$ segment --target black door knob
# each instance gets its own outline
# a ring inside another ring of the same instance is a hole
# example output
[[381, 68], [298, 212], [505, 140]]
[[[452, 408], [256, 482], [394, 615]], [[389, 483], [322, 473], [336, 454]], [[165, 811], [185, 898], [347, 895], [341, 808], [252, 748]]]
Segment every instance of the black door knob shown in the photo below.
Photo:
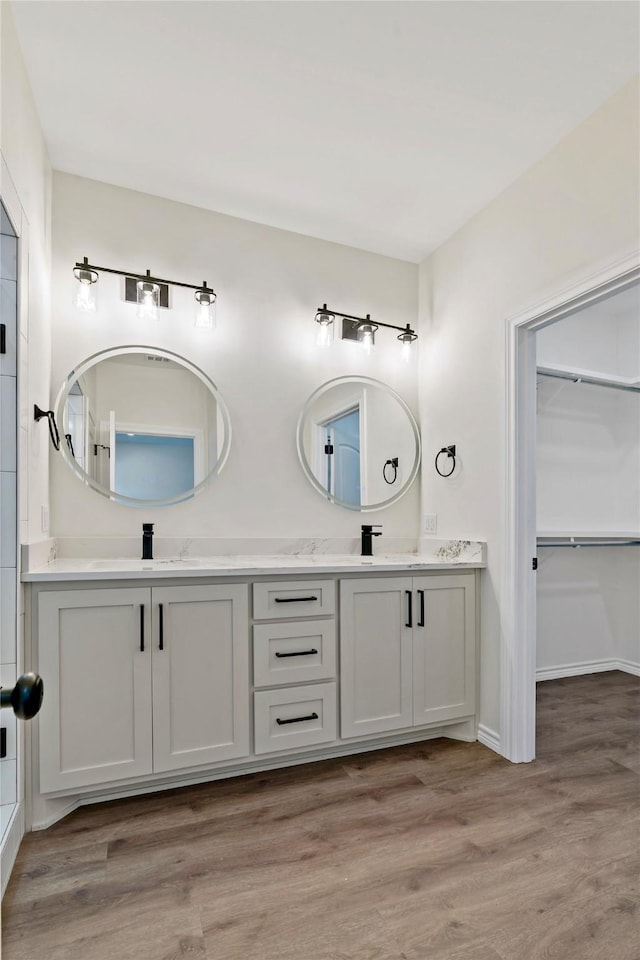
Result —
[[12, 690], [0, 690], [0, 707], [11, 707], [18, 718], [23, 719], [31, 719], [39, 712], [42, 703], [44, 692], [43, 682], [39, 675], [32, 673], [28, 673], [21, 676]]

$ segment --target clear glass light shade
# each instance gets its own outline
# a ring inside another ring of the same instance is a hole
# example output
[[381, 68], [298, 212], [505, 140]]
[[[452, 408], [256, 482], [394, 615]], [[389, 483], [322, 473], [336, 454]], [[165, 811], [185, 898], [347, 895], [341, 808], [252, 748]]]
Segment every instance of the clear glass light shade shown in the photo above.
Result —
[[157, 320], [159, 303], [160, 285], [151, 281], [139, 280], [137, 283], [137, 314], [138, 318], [148, 320]]
[[207, 329], [211, 330], [215, 329], [216, 324], [215, 307], [215, 303], [211, 304], [198, 304], [196, 310], [195, 327], [199, 329]]
[[408, 339], [402, 340], [401, 353], [401, 357], [405, 363], [409, 363], [412, 353], [412, 346], [411, 348], [412, 341]]
[[77, 309], [88, 312], [95, 312], [97, 306], [96, 285], [97, 287], [98, 273], [92, 270], [76, 267], [73, 272], [76, 279], [78, 281], [74, 291], [74, 304]]
[[407, 325], [406, 330], [396, 338], [401, 344], [401, 358], [408, 364], [413, 353], [412, 346], [417, 339], [417, 334]]
[[216, 295], [212, 290], [204, 289], [196, 291], [195, 296], [196, 304], [195, 327], [199, 329], [206, 329], [211, 330], [215, 329], [216, 323]]
[[365, 323], [360, 326], [358, 333], [358, 339], [361, 343], [366, 354], [370, 354], [374, 345], [374, 339], [375, 331], [377, 328], [375, 324]]
[[315, 319], [318, 325], [317, 334], [317, 346], [321, 348], [328, 348], [334, 343], [335, 327], [334, 321], [336, 316], [325, 306], [319, 309], [316, 314]]
[[328, 348], [334, 343], [334, 323], [332, 318], [327, 320], [318, 320], [317, 341], [317, 346], [321, 348]]

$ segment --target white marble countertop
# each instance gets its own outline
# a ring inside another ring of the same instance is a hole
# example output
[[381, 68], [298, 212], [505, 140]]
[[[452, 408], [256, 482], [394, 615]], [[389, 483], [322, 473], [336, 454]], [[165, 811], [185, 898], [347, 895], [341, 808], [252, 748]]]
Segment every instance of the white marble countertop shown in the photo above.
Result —
[[160, 558], [151, 561], [131, 558], [63, 558], [23, 571], [22, 580], [26, 582], [126, 580], [175, 578], [318, 574], [338, 574], [374, 571], [378, 573], [388, 572], [475, 569], [486, 566], [483, 544], [464, 542], [466, 549], [459, 549], [457, 541], [452, 541], [453, 546], [440, 548], [440, 553], [379, 554], [372, 557], [324, 554], [220, 556], [173, 558]]

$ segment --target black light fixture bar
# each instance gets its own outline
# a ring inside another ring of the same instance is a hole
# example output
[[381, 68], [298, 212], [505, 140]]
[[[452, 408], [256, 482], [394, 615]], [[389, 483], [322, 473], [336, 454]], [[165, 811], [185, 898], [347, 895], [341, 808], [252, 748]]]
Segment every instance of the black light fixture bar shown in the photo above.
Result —
[[206, 283], [197, 285], [176, 281], [158, 278], [150, 275], [149, 271], [143, 274], [95, 265], [89, 263], [86, 256], [82, 262], [76, 262], [75, 267], [84, 270], [91, 270], [99, 273], [104, 272], [158, 284], [163, 285], [180, 287], [197, 291], [204, 290], [208, 292], [213, 290]]
[[384, 323], [377, 320], [373, 320], [370, 316], [364, 317], [359, 317], [354, 315], [350, 315], [327, 307], [325, 304], [322, 308], [318, 308], [318, 312], [326, 312], [342, 318], [354, 321], [359, 324], [365, 325], [370, 324], [376, 327], [380, 327], [397, 330], [403, 333], [407, 333], [417, 338], [414, 330], [409, 325], [401, 326]]

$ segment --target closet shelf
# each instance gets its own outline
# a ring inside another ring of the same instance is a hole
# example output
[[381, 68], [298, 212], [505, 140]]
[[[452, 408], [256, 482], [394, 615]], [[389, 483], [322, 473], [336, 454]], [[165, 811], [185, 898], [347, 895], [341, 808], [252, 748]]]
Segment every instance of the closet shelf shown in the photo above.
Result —
[[537, 547], [568, 547], [572, 548], [587, 547], [618, 546], [640, 546], [640, 533], [622, 533], [618, 532], [606, 533], [602, 532], [590, 533], [543, 532], [537, 534]]
[[537, 367], [537, 375], [546, 377], [567, 380], [576, 383], [584, 383], [640, 393], [640, 383], [639, 379], [603, 375], [593, 371], [581, 370], [576, 368], [560, 367], [546, 365]]

